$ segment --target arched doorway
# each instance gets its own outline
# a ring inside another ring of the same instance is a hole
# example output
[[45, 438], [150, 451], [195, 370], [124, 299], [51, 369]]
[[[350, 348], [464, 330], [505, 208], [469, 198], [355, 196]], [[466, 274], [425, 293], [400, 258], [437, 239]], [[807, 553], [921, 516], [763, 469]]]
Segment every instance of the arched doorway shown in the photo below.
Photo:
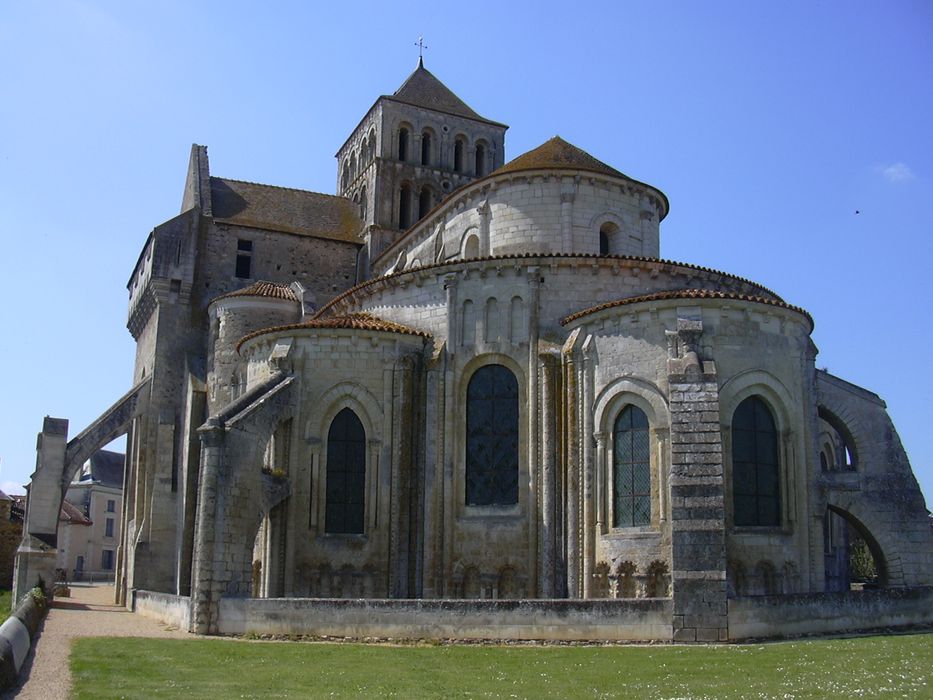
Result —
[[837, 506], [829, 505], [823, 519], [823, 538], [825, 585], [825, 591], [837, 591], [860, 590], [885, 587], [889, 585], [889, 567], [883, 551], [877, 540], [863, 523], [851, 513]]

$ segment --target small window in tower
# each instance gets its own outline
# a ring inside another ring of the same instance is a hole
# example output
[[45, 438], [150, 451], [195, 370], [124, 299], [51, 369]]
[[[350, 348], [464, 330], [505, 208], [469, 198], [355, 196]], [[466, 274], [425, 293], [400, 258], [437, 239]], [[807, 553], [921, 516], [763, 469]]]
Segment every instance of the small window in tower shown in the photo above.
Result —
[[425, 186], [422, 189], [419, 196], [419, 220], [428, 214], [432, 206], [432, 193], [429, 187]]
[[477, 144], [475, 152], [475, 175], [479, 177], [485, 174], [486, 166], [486, 150], [484, 144]]
[[251, 277], [251, 266], [253, 247], [252, 241], [240, 239], [237, 245], [237, 251], [235, 271], [235, 277], [242, 279], [247, 279]]
[[610, 221], [602, 224], [599, 230], [599, 255], [604, 256], [610, 255], [613, 251], [613, 239], [615, 239], [619, 229], [617, 225]]
[[409, 134], [407, 129], [403, 128], [399, 131], [398, 140], [398, 159], [403, 162], [408, 160], [408, 146]]
[[411, 198], [411, 188], [406, 184], [401, 187], [399, 198], [399, 228], [403, 230], [410, 226]]
[[464, 145], [462, 139], [456, 139], [454, 147], [454, 170], [459, 173], [463, 171], [463, 155]]
[[431, 164], [431, 136], [429, 132], [425, 132], [422, 134], [421, 149], [421, 164], [426, 166]]
[[106, 518], [105, 525], [105, 537], [114, 537], [114, 518]]

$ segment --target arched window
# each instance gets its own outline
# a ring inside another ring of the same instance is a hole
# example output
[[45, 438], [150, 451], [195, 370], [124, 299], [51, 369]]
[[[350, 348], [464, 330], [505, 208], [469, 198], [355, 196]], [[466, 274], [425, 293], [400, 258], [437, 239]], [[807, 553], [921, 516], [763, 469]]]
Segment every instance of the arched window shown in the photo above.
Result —
[[422, 133], [421, 148], [421, 164], [426, 166], [431, 164], [431, 133], [426, 131]]
[[649, 426], [647, 417], [643, 411], [635, 406], [628, 404], [616, 419], [613, 430], [613, 527], [628, 527], [649, 525], [651, 518], [651, 488]]
[[365, 454], [365, 431], [359, 419], [351, 409], [345, 407], [334, 418], [329, 429], [327, 441], [325, 533], [359, 534], [364, 532]]
[[365, 185], [361, 188], [360, 197], [360, 218], [365, 222], [367, 217], [368, 211], [368, 207], [367, 190]]
[[475, 150], [475, 175], [479, 177], [485, 174], [486, 166], [486, 150], [484, 144], [477, 144]]
[[463, 256], [464, 259], [469, 259], [478, 258], [480, 254], [479, 245], [479, 237], [471, 233], [466, 240], [464, 245]]
[[492, 364], [481, 367], [472, 376], [467, 389], [466, 426], [466, 504], [471, 506], [512, 505], [518, 503], [518, 436], [519, 430], [518, 383], [513, 373], [504, 366]]
[[350, 179], [350, 174], [349, 163], [347, 160], [344, 164], [342, 175], [342, 182], [341, 189], [346, 190], [349, 185]]
[[433, 198], [431, 189], [427, 186], [423, 186], [419, 195], [419, 220], [425, 216], [431, 210]]
[[464, 145], [463, 140], [458, 138], [455, 142], [454, 147], [454, 171], [459, 173], [463, 171], [463, 157]]
[[603, 256], [609, 255], [612, 251], [612, 241], [619, 229], [615, 223], [611, 222], [606, 222], [601, 225], [599, 232], [599, 254]]
[[401, 186], [399, 197], [399, 228], [403, 230], [407, 229], [410, 225], [411, 221], [411, 189], [408, 184]]
[[409, 133], [407, 129], [403, 128], [399, 130], [398, 139], [398, 159], [403, 162], [408, 160], [408, 151]]
[[369, 135], [369, 145], [368, 152], [370, 161], [374, 160], [376, 156], [376, 139], [375, 130], [371, 128]]
[[779, 472], [777, 434], [773, 415], [765, 403], [759, 396], [751, 396], [740, 403], [732, 418], [732, 478], [734, 521], [735, 526], [780, 526]]

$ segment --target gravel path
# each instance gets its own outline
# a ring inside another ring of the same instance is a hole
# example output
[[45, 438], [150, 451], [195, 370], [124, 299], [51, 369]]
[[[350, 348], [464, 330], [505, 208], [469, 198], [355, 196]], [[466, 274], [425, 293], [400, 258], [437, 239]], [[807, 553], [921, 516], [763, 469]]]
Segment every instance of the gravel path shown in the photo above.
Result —
[[113, 585], [94, 586], [71, 586], [71, 598], [56, 598], [41, 628], [39, 638], [21, 670], [19, 685], [0, 695], [1, 700], [14, 697], [26, 700], [56, 700], [69, 698], [71, 685], [69, 658], [72, 640], [77, 637], [102, 636], [162, 637], [191, 638], [185, 631], [168, 629], [160, 623], [133, 613], [113, 604], [114, 596]]

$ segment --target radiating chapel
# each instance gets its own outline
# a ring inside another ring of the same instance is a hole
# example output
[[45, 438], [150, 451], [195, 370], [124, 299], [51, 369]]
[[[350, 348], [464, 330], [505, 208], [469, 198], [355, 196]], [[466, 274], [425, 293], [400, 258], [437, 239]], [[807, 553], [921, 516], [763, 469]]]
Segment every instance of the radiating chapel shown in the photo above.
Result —
[[477, 114], [420, 63], [395, 93], [378, 97], [337, 151], [336, 196], [214, 176], [205, 146], [192, 146], [180, 213], [151, 231], [129, 276], [128, 328], [138, 346], [129, 392], [82, 432], [69, 439], [67, 419], [45, 418], [17, 574], [20, 591], [46, 571], [63, 487], [89, 455], [121, 433], [128, 435], [121, 543], [117, 556], [119, 602], [203, 633], [287, 632], [316, 634], [704, 641], [921, 622], [932, 616], [933, 538], [925, 503], [884, 403], [876, 394], [816, 368], [812, 316], [770, 289], [740, 276], [661, 257], [660, 228], [671, 207], [665, 194], [557, 137], [509, 161], [505, 152], [505, 125]]

